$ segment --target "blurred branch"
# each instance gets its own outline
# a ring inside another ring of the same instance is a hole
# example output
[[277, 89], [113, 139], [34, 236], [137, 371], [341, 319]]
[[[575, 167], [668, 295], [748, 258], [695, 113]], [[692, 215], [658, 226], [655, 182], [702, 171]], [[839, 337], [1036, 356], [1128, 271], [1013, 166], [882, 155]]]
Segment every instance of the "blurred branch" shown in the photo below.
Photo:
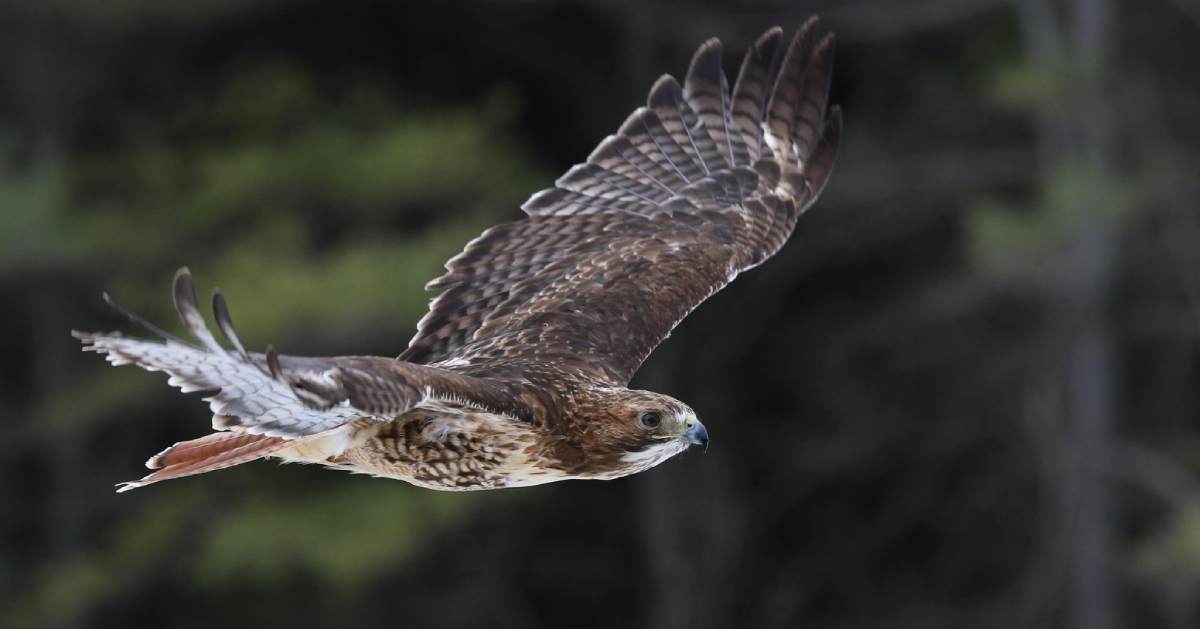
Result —
[[1073, 245], [1054, 263], [1062, 265], [1064, 281], [1049, 301], [1056, 335], [1063, 339], [1063, 387], [1066, 434], [1061, 490], [1052, 494], [1062, 503], [1059, 545], [1068, 548], [1066, 622], [1077, 629], [1108, 629], [1117, 625], [1110, 561], [1113, 531], [1110, 494], [1107, 483], [1112, 433], [1116, 419], [1117, 343], [1109, 312], [1114, 288], [1118, 230], [1112, 211], [1111, 131], [1103, 90], [1116, 9], [1112, 0], [1074, 0], [1065, 7], [1070, 19], [1063, 24], [1055, 14], [1057, 3], [1026, 0], [1018, 4], [1029, 62], [1047, 68], [1073, 67], [1067, 109], [1037, 109], [1043, 173], [1042, 189], [1051, 190], [1057, 173], [1076, 168], [1085, 174], [1085, 190], [1058, 208], [1047, 204], [1041, 212], [1062, 211], [1068, 216], [1079, 216]]

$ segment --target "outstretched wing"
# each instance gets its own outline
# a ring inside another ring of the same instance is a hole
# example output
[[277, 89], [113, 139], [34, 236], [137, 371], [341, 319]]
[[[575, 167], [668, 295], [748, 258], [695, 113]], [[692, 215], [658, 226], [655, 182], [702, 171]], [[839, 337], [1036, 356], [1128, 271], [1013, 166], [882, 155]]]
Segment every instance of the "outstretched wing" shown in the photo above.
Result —
[[646, 106], [635, 111], [616, 134], [605, 139], [589, 158], [522, 206], [530, 217], [489, 229], [446, 265], [449, 272], [426, 287], [442, 290], [401, 360], [446, 365], [462, 373], [479, 374], [551, 364], [588, 373], [616, 385], [625, 385], [644, 359], [684, 316], [741, 272], [774, 255], [792, 232], [797, 217], [819, 196], [836, 158], [841, 118], [836, 106], [825, 116], [833, 52], [832, 34], [816, 42], [816, 17], [797, 32], [776, 70], [781, 31], [772, 28], [748, 51], [731, 95], [720, 66], [721, 44], [712, 39], [697, 50], [682, 88], [671, 76], [663, 76], [652, 89]]
[[112, 302], [121, 311], [166, 338], [166, 343], [126, 337], [118, 333], [73, 333], [90, 350], [105, 354], [113, 365], [132, 363], [152, 371], [164, 371], [170, 375], [169, 383], [186, 391], [217, 390], [208, 400], [213, 414], [213, 428], [223, 432], [175, 444], [146, 462], [155, 472], [140, 480], [122, 484], [122, 491], [161, 481], [216, 470], [250, 461], [318, 439], [352, 422], [385, 421], [428, 402], [450, 402], [532, 421], [531, 409], [501, 385], [436, 368], [377, 357], [308, 358], [278, 355], [272, 347], [264, 354], [246, 352], [235, 332], [223, 296], [214, 290], [213, 311], [219, 328], [234, 350], [224, 349], [207, 327], [198, 307], [190, 274], [185, 267], [177, 272], [174, 284], [175, 306], [187, 329], [200, 345], [189, 343], [164, 332]]
[[213, 429], [292, 439], [319, 434], [360, 418], [389, 419], [429, 401], [448, 401], [472, 404], [489, 411], [519, 417], [528, 416], [529, 410], [516, 402], [510, 391], [496, 384], [433, 367], [399, 362], [390, 358], [355, 356], [351, 357], [313, 358], [279, 355], [270, 347], [265, 354], [246, 352], [235, 333], [222, 295], [214, 291], [213, 308], [219, 328], [235, 349], [225, 350], [207, 327], [197, 305], [192, 278], [186, 267], [177, 272], [174, 284], [175, 305], [187, 329], [200, 345], [191, 344], [150, 327], [167, 338], [166, 343], [127, 337], [118, 333], [72, 333], [94, 351], [106, 354], [111, 364], [135, 364], [151, 371], [164, 371], [170, 375], [169, 383], [185, 391], [216, 390], [216, 394], [207, 399], [214, 414]]

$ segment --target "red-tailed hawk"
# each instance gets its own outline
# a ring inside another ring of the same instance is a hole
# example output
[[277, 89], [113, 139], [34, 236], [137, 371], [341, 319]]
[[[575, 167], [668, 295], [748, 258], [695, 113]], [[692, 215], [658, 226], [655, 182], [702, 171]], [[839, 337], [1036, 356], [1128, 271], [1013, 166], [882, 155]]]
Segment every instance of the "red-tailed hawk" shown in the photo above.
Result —
[[426, 287], [440, 291], [406, 351], [396, 359], [361, 356], [313, 358], [247, 352], [237, 338], [223, 297], [214, 291], [213, 308], [218, 327], [233, 349], [225, 350], [208, 329], [198, 307], [190, 274], [182, 268], [174, 280], [174, 304], [197, 346], [161, 332], [166, 343], [129, 338], [117, 333], [73, 333], [93, 351], [105, 353], [112, 364], [131, 363], [170, 375], [169, 383], [186, 391], [218, 390], [210, 399], [215, 434], [176, 444], [146, 462], [155, 472], [121, 490], [227, 467], [266, 456], [292, 461], [319, 463], [443, 490], [467, 490], [535, 485], [565, 479], [612, 479], [648, 469], [696, 444], [707, 446], [708, 434], [688, 405], [661, 394], [625, 388], [644, 359], [692, 309], [731, 280], [777, 252], [825, 185], [836, 157], [841, 123], [840, 110], [827, 107], [834, 38], [816, 39], [816, 17], [801, 28], [781, 56], [782, 30], [770, 29], [748, 50], [731, 93], [722, 70], [720, 41], [712, 38], [697, 50], [682, 86], [668, 74], [654, 84], [646, 106], [638, 109], [582, 163], [521, 206], [529, 217], [488, 229], [445, 265], [449, 271]]

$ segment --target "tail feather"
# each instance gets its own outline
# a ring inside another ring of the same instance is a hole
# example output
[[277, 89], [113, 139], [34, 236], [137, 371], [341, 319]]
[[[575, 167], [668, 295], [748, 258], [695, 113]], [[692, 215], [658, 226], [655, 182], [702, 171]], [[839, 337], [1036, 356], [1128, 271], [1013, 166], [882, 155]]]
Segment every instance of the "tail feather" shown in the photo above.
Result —
[[[213, 310], [219, 329], [235, 350], [226, 350], [217, 341], [200, 314], [190, 274], [185, 267], [176, 274], [173, 290], [175, 305], [190, 334], [202, 344], [197, 345], [172, 336], [106, 297], [107, 301], [126, 316], [167, 339], [167, 344], [110, 333], [71, 332], [86, 345], [83, 349], [103, 353], [113, 365], [135, 364], [148, 370], [168, 373], [168, 383], [185, 391], [218, 391], [206, 399], [214, 413], [213, 428], [222, 432], [172, 446], [146, 463], [155, 472], [140, 480], [122, 484], [121, 491], [160, 481], [221, 469], [266, 456], [304, 442], [311, 436], [328, 431], [364, 415], [352, 408], [314, 408], [307, 403], [312, 396], [300, 397], [287, 381], [279, 365], [281, 358], [272, 351], [269, 361], [263, 354], [248, 354], [235, 333], [225, 300], [218, 291], [213, 294]], [[300, 378], [311, 371], [321, 372], [332, 364], [330, 359], [282, 358]]]
[[225, 433], [212, 434], [193, 440], [178, 443], [151, 458], [146, 464], [148, 468], [158, 470], [141, 479], [120, 484], [119, 493], [164, 480], [174, 479], [230, 467], [260, 458], [307, 441], [310, 438], [290, 439], [245, 433]]
[[270, 437], [241, 432], [221, 432], [207, 435], [197, 439], [177, 443], [165, 449], [146, 462], [146, 467], [153, 470], [160, 470], [183, 463], [188, 463], [210, 458], [244, 446], [270, 440], [282, 440], [282, 437]]

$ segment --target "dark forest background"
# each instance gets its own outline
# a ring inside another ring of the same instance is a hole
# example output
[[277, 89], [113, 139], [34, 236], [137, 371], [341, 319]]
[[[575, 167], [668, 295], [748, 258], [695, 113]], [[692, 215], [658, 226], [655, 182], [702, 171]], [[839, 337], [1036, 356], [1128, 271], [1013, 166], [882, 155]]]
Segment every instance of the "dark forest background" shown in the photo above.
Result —
[[[662, 0], [396, 2], [269, 0], [9, 0], [0, 6], [0, 627], [774, 628], [931, 627], [1200, 628], [1200, 4], [1195, 0], [839, 0], [681, 3]], [[113, 484], [143, 475], [142, 461], [171, 443], [208, 433], [208, 406], [165, 385], [164, 375], [111, 367], [69, 337], [71, 328], [146, 334], [104, 306], [102, 290], [177, 334], [169, 287], [176, 267], [189, 265], [202, 291], [221, 286], [246, 345], [297, 354], [399, 354], [429, 302], [422, 287], [466, 241], [493, 223], [519, 218], [519, 204], [589, 153], [643, 98], [659, 73], [682, 75], [698, 44], [719, 35], [731, 75], [747, 45], [775, 23], [791, 31], [814, 12], [839, 36], [833, 97], [846, 111], [842, 153], [828, 189], [778, 256], [709, 300], [648, 361], [633, 383], [689, 401], [709, 428], [713, 444], [633, 478], [458, 495], [309, 467], [258, 463], [116, 495]]]

